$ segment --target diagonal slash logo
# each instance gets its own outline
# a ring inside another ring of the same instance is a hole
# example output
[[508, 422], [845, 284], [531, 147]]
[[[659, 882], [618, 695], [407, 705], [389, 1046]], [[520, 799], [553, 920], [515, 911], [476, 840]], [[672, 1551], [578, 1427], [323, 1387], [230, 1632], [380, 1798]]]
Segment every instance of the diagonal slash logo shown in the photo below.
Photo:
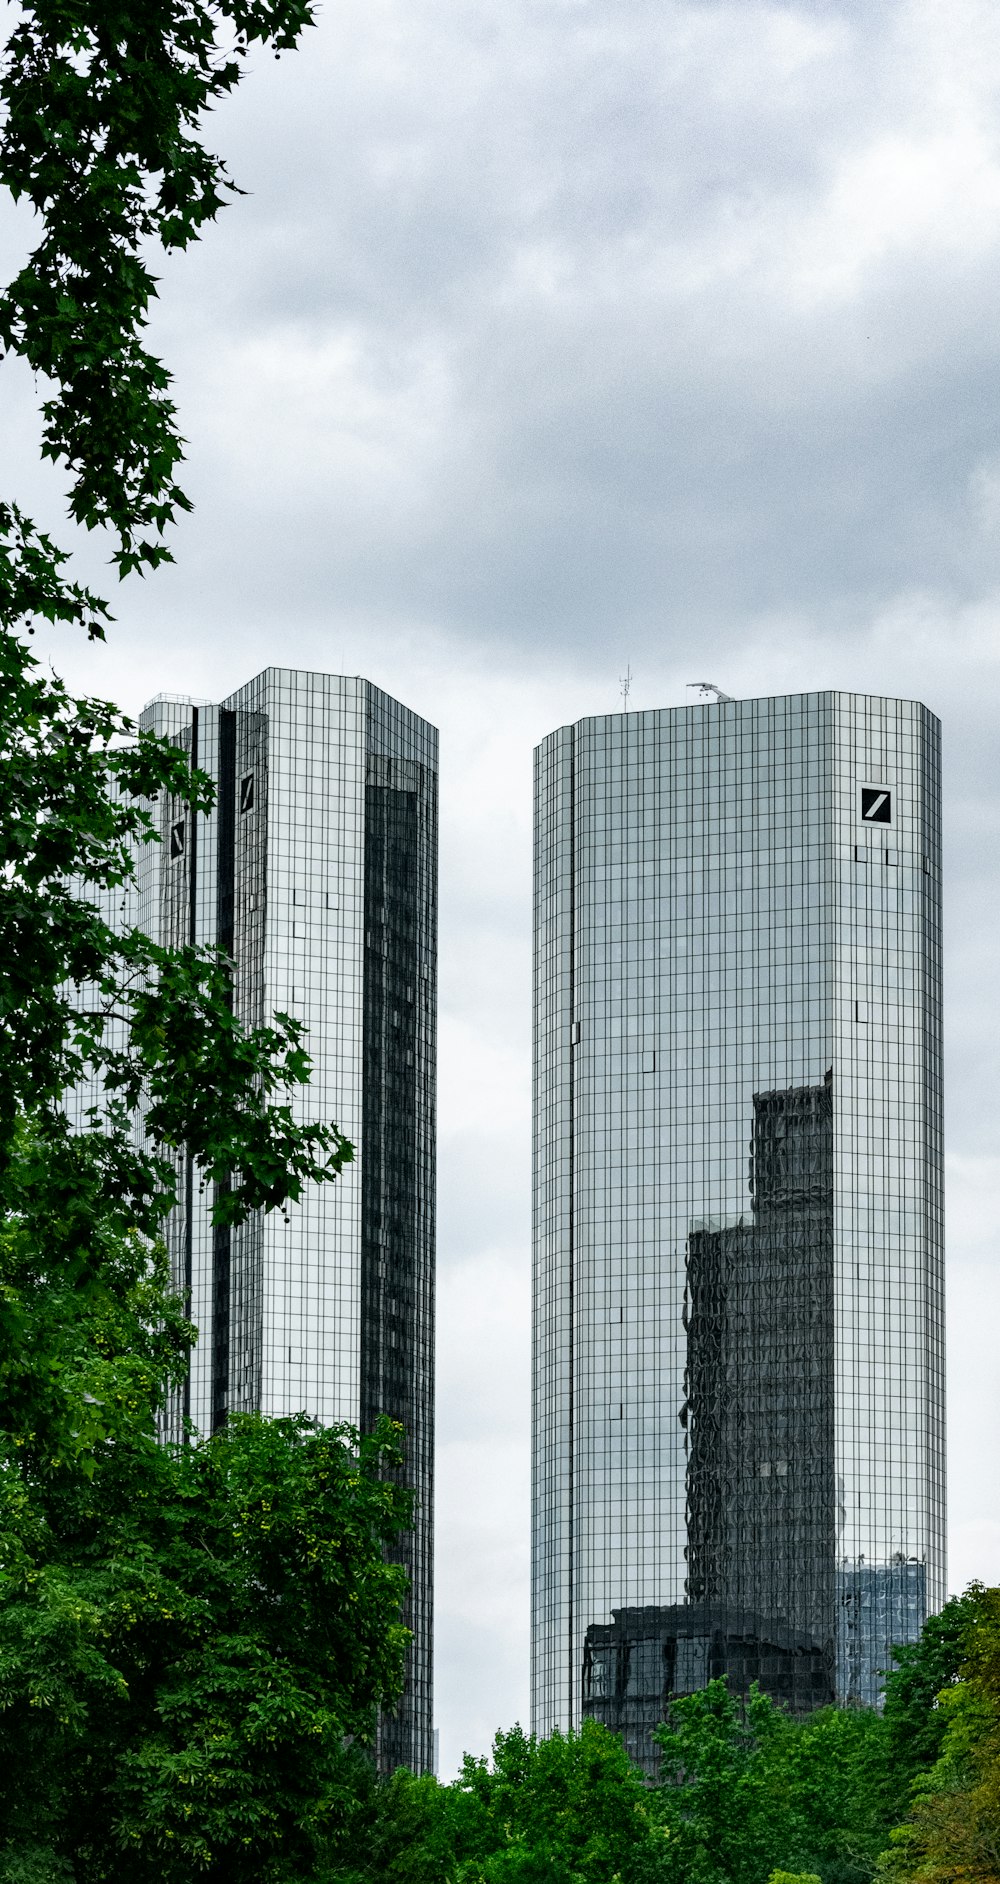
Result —
[[861, 819], [865, 822], [889, 826], [892, 822], [891, 791], [878, 787], [861, 787]]

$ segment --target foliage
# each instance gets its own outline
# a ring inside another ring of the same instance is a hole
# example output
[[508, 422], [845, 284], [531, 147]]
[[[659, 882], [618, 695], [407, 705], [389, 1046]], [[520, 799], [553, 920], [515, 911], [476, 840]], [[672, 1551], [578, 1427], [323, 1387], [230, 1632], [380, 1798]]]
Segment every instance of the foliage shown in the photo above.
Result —
[[3, 1407], [0, 1457], [30, 1483], [73, 1470], [91, 1479], [101, 1449], [153, 1431], [157, 1412], [185, 1370], [192, 1333], [169, 1289], [165, 1252], [134, 1229], [126, 1210], [105, 1204], [104, 1170], [90, 1137], [65, 1134], [55, 1146], [22, 1129], [5, 1174], [0, 1240], [0, 1403]]
[[240, 1880], [309, 1873], [343, 1814], [343, 1736], [370, 1737], [377, 1706], [398, 1694], [407, 1637], [398, 1620], [404, 1574], [382, 1554], [407, 1519], [406, 1496], [381, 1475], [399, 1456], [389, 1424], [361, 1442], [347, 1429], [320, 1430], [304, 1417], [280, 1422], [240, 1415], [210, 1441], [176, 1451], [155, 1445], [115, 1448], [89, 1480], [57, 1481], [26, 1496], [21, 1485], [5, 1483], [0, 1616], [0, 1818], [12, 1843], [47, 1836], [52, 1852], [72, 1861], [76, 1879], [188, 1878], [197, 1869]]
[[896, 1668], [886, 1684], [885, 1717], [888, 1733], [888, 1757], [895, 1787], [891, 1810], [901, 1818], [908, 1808], [912, 1782], [934, 1765], [940, 1756], [949, 1717], [947, 1708], [939, 1704], [939, 1697], [957, 1681], [966, 1656], [967, 1637], [982, 1613], [987, 1593], [975, 1583], [961, 1597], [949, 1599], [937, 1615], [929, 1617], [917, 1642], [894, 1650]]
[[819, 1872], [824, 1884], [862, 1884], [871, 1877], [879, 1853], [884, 1846], [891, 1817], [887, 1796], [887, 1736], [883, 1719], [870, 1709], [830, 1707], [787, 1725], [774, 1744], [774, 1778], [786, 1788], [793, 1822], [783, 1861], [788, 1868]]
[[[823, 1884], [861, 1884], [871, 1878], [993, 1881], [1000, 1873], [1000, 1593], [975, 1586], [928, 1621], [918, 1644], [896, 1650], [897, 1667], [887, 1681], [884, 1714], [862, 1709], [824, 1709], [795, 1722], [761, 1695], [752, 1695], [744, 1712], [717, 1682], [699, 1694], [672, 1703], [668, 1724], [660, 1731], [666, 1785], [658, 1798], [683, 1860], [676, 1877], [694, 1884], [764, 1884], [772, 1872], [819, 1877]], [[911, 1819], [899, 1831], [890, 1831], [908, 1812], [911, 1788], [915, 1795]]]
[[[191, 1334], [171, 1293], [156, 1229], [172, 1200], [181, 1147], [214, 1185], [215, 1221], [238, 1222], [340, 1172], [352, 1150], [333, 1124], [301, 1124], [296, 1095], [310, 1073], [301, 1024], [279, 1013], [267, 1027], [242, 1028], [233, 1011], [231, 964], [208, 950], [162, 948], [107, 915], [126, 893], [140, 847], [159, 839], [149, 803], [166, 794], [197, 810], [211, 807], [211, 786], [173, 745], [143, 735], [109, 702], [76, 698], [34, 658], [28, 642], [39, 622], [73, 626], [101, 639], [111, 615], [105, 600], [71, 578], [68, 555], [12, 501], [0, 502], [0, 1390], [0, 1879], [12, 1884], [93, 1884], [106, 1879], [319, 1879], [371, 1780], [355, 1748], [400, 1688], [407, 1636], [398, 1619], [405, 1578], [385, 1553], [409, 1518], [409, 1497], [397, 1484], [400, 1431], [383, 1421], [372, 1436], [298, 1420], [237, 1419], [210, 1440], [172, 1449], [157, 1442], [157, 1414], [184, 1373]], [[119, 577], [170, 558], [163, 532], [189, 505], [175, 477], [182, 453], [167, 371], [143, 341], [155, 285], [147, 252], [186, 247], [235, 186], [198, 138], [201, 115], [235, 87], [252, 44], [291, 48], [313, 13], [303, 0], [22, 0], [0, 74], [0, 179], [33, 214], [41, 239], [0, 300], [0, 342], [46, 380], [41, 450], [69, 473], [69, 513], [79, 525], [109, 528]], [[85, 1132], [71, 1133], [63, 1110], [71, 1087], [99, 1095]]]
[[455, 1788], [442, 1786], [431, 1774], [415, 1775], [403, 1768], [377, 1781], [373, 1766], [359, 1765], [354, 1769], [351, 1808], [345, 1815], [338, 1840], [332, 1845], [329, 1872], [322, 1873], [322, 1884], [381, 1884], [388, 1878], [395, 1884], [455, 1884], [458, 1864], [454, 1818]]
[[253, 43], [291, 50], [314, 15], [308, 0], [42, 0], [26, 0], [6, 50], [0, 90], [6, 121], [0, 153], [0, 183], [31, 207], [42, 226], [42, 239], [0, 300], [0, 340], [54, 386], [44, 406], [43, 454], [71, 469], [71, 514], [86, 527], [110, 526], [118, 539], [116, 560], [122, 574], [169, 558], [162, 532], [179, 511], [190, 507], [174, 476], [182, 451], [166, 368], [141, 342], [156, 284], [144, 252], [152, 240], [166, 251], [188, 247], [235, 189], [222, 162], [203, 148], [196, 131], [205, 112], [234, 89]]
[[[44, 672], [21, 639], [0, 635], [0, 1167], [9, 1152], [20, 1114], [28, 1112], [55, 1145], [60, 1137], [64, 1090], [85, 1076], [102, 1081], [113, 1103], [95, 1123], [94, 1156], [105, 1160], [109, 1196], [127, 1195], [139, 1220], [151, 1227], [170, 1197], [175, 1165], [163, 1154], [187, 1143], [210, 1178], [230, 1180], [217, 1194], [217, 1213], [236, 1222], [254, 1206], [272, 1207], [300, 1194], [304, 1180], [336, 1175], [351, 1151], [335, 1127], [295, 1123], [289, 1093], [309, 1077], [301, 1023], [280, 1015], [267, 1027], [245, 1031], [232, 1013], [230, 966], [209, 950], [159, 948], [134, 927], [119, 935], [101, 910], [134, 874], [137, 847], [159, 836], [143, 800], [168, 791], [203, 809], [210, 801], [210, 786], [170, 744], [140, 734], [107, 702], [73, 699], [59, 679]], [[150, 1149], [138, 1148], [131, 1120], [144, 1108]]]
[[[94, 1160], [105, 1164], [107, 1197], [127, 1196], [136, 1221], [150, 1230], [171, 1200], [177, 1149], [186, 1144], [215, 1188], [216, 1215], [230, 1221], [300, 1196], [304, 1182], [335, 1176], [352, 1154], [333, 1125], [299, 1123], [291, 1102], [310, 1072], [301, 1023], [278, 1014], [269, 1026], [246, 1031], [233, 1014], [230, 966], [207, 950], [159, 950], [136, 928], [119, 937], [101, 909], [134, 873], [137, 848], [159, 838], [145, 802], [170, 793], [197, 810], [209, 808], [212, 787], [172, 744], [142, 734], [108, 702], [76, 698], [31, 655], [26, 638], [41, 619], [102, 635], [110, 613], [104, 600], [68, 577], [68, 556], [11, 501], [0, 503], [0, 1172], [25, 1113], [58, 1154], [63, 1093], [86, 1076], [112, 1101], [94, 1120]], [[0, 300], [0, 340], [51, 384], [44, 410], [43, 452], [70, 472], [70, 511], [80, 523], [112, 529], [120, 573], [164, 560], [163, 530], [187, 501], [173, 479], [180, 452], [165, 368], [144, 349], [142, 338], [154, 284], [144, 252], [154, 238], [166, 249], [187, 246], [232, 189], [221, 162], [203, 149], [196, 133], [203, 112], [234, 88], [252, 43], [291, 48], [313, 15], [306, 0], [25, 0], [6, 49], [0, 91], [6, 115], [0, 147], [0, 180], [36, 213], [42, 239]], [[138, 1150], [133, 1121], [145, 1117], [148, 1150]]]
[[[619, 1739], [594, 1721], [542, 1740], [518, 1730], [497, 1735], [491, 1760], [466, 1758], [457, 1781], [449, 1785], [401, 1771], [381, 1781], [364, 1765], [345, 1773], [339, 1814], [317, 1869], [300, 1875], [320, 1884], [577, 1884], [869, 1884], [873, 1878], [995, 1879], [995, 1869], [920, 1870], [928, 1844], [913, 1845], [914, 1820], [890, 1860], [878, 1858], [889, 1842], [890, 1806], [899, 1785], [887, 1772], [890, 1745], [921, 1743], [920, 1715], [942, 1711], [919, 1674], [953, 1654], [956, 1620], [973, 1604], [982, 1617], [984, 1593], [972, 1591], [924, 1633], [923, 1658], [908, 1651], [893, 1678], [885, 1718], [871, 1710], [827, 1708], [797, 1721], [758, 1693], [743, 1707], [719, 1683], [674, 1703], [660, 1737], [664, 1760], [661, 1782], [651, 1787], [631, 1764]], [[950, 1694], [961, 1695], [974, 1676], [986, 1686], [1000, 1682], [995, 1643], [981, 1635], [964, 1684], [951, 1683]], [[966, 1713], [966, 1738], [976, 1740]], [[938, 1828], [954, 1827], [945, 1813]]]
[[962, 1600], [963, 1608], [952, 1620], [965, 1624], [960, 1636], [961, 1662], [932, 1706], [939, 1756], [933, 1765], [918, 1774], [913, 1784], [913, 1808], [908, 1821], [893, 1833], [891, 1848], [882, 1861], [878, 1878], [898, 1884], [927, 1880], [929, 1884], [996, 1884], [1000, 1876], [1000, 1590], [974, 1586]]
[[632, 1766], [620, 1740], [598, 1724], [585, 1720], [578, 1732], [558, 1733], [540, 1741], [516, 1728], [495, 1738], [492, 1763], [466, 1757], [451, 1800], [460, 1884], [609, 1884], [626, 1876], [636, 1884], [652, 1873], [653, 1856], [667, 1835], [655, 1822], [641, 1774]]
[[[773, 1798], [763, 1752], [783, 1729], [784, 1717], [768, 1698], [753, 1690], [745, 1711], [729, 1693], [725, 1680], [714, 1680], [702, 1691], [673, 1701], [667, 1722], [655, 1732], [662, 1754], [660, 1809], [678, 1853], [677, 1877], [693, 1884], [724, 1884], [752, 1876], [753, 1854], [774, 1848], [772, 1863], [782, 1857], [788, 1816], [786, 1801]], [[767, 1871], [758, 1864], [756, 1874], [763, 1877]]]
[[[322, 1429], [307, 1419], [237, 1418], [211, 1440], [173, 1449], [156, 1443], [156, 1414], [186, 1360], [189, 1331], [166, 1291], [162, 1254], [111, 1212], [88, 1226], [86, 1172], [73, 1165], [65, 1175], [65, 1219], [50, 1211], [55, 1186], [42, 1186], [47, 1215], [35, 1216], [30, 1203], [44, 1149], [27, 1137], [12, 1166], [25, 1208], [8, 1214], [0, 1238], [0, 1284], [5, 1313], [16, 1328], [5, 1363], [5, 1428], [0, 1440], [0, 1827], [0, 1878], [185, 1879], [201, 1871], [235, 1881], [310, 1876], [352, 1812], [357, 1782], [343, 1749], [344, 1737], [371, 1738], [377, 1708], [399, 1693], [408, 1634], [398, 1621], [405, 1576], [384, 1554], [409, 1520], [410, 1496], [395, 1483], [400, 1433], [386, 1420], [365, 1440], [348, 1428]], [[66, 1149], [85, 1164], [90, 1148], [85, 1140]]]
[[718, 1681], [699, 1693], [675, 1700], [658, 1737], [663, 1755], [661, 1780], [651, 1787], [629, 1761], [619, 1739], [591, 1720], [579, 1731], [539, 1740], [518, 1730], [497, 1736], [492, 1761], [466, 1759], [459, 1779], [448, 1788], [403, 1774], [374, 1789], [355, 1818], [335, 1875], [339, 1884], [372, 1884], [383, 1876], [427, 1884], [562, 1884], [739, 1884], [869, 1884], [887, 1837], [884, 1720], [871, 1710], [824, 1709], [799, 1721], [755, 1691], [745, 1707]]
[[885, 1734], [882, 1720], [872, 1712], [828, 1708], [796, 1721], [755, 1689], [743, 1709], [720, 1680], [699, 1693], [673, 1702], [667, 1724], [657, 1733], [664, 1755], [660, 1805], [683, 1860], [676, 1875], [697, 1884], [764, 1884], [773, 1869], [821, 1875], [824, 1884], [860, 1884], [869, 1877], [887, 1830], [883, 1803]]

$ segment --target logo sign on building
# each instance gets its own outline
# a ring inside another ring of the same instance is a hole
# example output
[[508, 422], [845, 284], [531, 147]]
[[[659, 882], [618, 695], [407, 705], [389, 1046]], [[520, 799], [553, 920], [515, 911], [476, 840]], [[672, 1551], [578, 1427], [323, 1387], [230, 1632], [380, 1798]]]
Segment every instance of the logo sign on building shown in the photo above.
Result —
[[183, 856], [185, 847], [185, 823], [183, 819], [172, 825], [170, 835], [170, 859], [176, 859]]
[[887, 826], [892, 825], [892, 792], [887, 788], [876, 786], [862, 786], [860, 795], [861, 799], [861, 820], [866, 823]]

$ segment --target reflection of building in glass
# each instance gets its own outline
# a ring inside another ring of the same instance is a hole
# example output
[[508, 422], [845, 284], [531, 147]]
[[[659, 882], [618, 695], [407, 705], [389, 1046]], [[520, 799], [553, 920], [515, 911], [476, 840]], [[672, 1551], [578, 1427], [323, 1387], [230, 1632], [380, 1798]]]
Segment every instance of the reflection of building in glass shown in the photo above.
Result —
[[944, 1594], [940, 1040], [940, 806], [937, 720], [914, 702], [829, 693], [592, 718], [554, 732], [536, 753], [533, 1723], [541, 1733], [596, 1712], [640, 1738], [669, 1691], [721, 1667], [741, 1690], [758, 1667], [762, 1684], [800, 1709], [828, 1697], [872, 1699], [894, 1640], [910, 1639]]
[[[692, 1601], [761, 1617], [766, 1628], [795, 1630], [812, 1644], [827, 1672], [825, 1700], [834, 1700], [836, 1511], [834, 1443], [834, 1316], [832, 1086], [829, 1077], [822, 1085], [755, 1094], [750, 1176], [752, 1213], [728, 1226], [693, 1223], [687, 1242], [686, 1366], [688, 1594]], [[813, 1665], [802, 1663], [804, 1706], [817, 1704]], [[796, 1704], [795, 1683], [789, 1680], [787, 1699]]]
[[300, 1411], [369, 1428], [382, 1411], [406, 1426], [406, 1478], [419, 1497], [416, 1529], [399, 1547], [412, 1581], [408, 1619], [415, 1636], [407, 1687], [397, 1718], [380, 1725], [380, 1761], [428, 1770], [432, 1762], [431, 1682], [437, 734], [427, 723], [362, 679], [269, 669], [219, 706], [161, 699], [146, 708], [141, 724], [173, 738], [217, 784], [217, 808], [193, 819], [178, 802], [160, 805], [163, 845], [142, 855], [138, 919], [161, 941], [217, 944], [233, 957], [235, 1010], [250, 1025], [283, 1010], [305, 1021], [313, 1081], [294, 1105], [299, 1116], [333, 1118], [355, 1145], [356, 1160], [335, 1184], [311, 1188], [299, 1204], [231, 1231], [210, 1226], [210, 1201], [190, 1169], [182, 1170], [182, 1204], [168, 1226], [172, 1260], [200, 1331], [183, 1404], [175, 1409], [175, 1432], [185, 1412], [205, 1432], [221, 1424], [230, 1410]]
[[899, 1555], [888, 1563], [868, 1566], [861, 1562], [840, 1565], [837, 1575], [838, 1603], [838, 1663], [843, 1675], [843, 1699], [851, 1704], [875, 1705], [880, 1697], [884, 1676], [892, 1667], [889, 1645], [911, 1642], [918, 1638], [928, 1611], [926, 1563]]
[[796, 1713], [832, 1700], [828, 1652], [811, 1636], [791, 1630], [779, 1622], [720, 1604], [692, 1602], [667, 1608], [648, 1607], [613, 1611], [611, 1624], [591, 1624], [585, 1637], [582, 1712], [621, 1734], [633, 1759], [653, 1776], [657, 1769], [652, 1729], [664, 1719], [670, 1697], [696, 1692], [710, 1680], [725, 1677], [732, 1693], [746, 1698], [754, 1682]]

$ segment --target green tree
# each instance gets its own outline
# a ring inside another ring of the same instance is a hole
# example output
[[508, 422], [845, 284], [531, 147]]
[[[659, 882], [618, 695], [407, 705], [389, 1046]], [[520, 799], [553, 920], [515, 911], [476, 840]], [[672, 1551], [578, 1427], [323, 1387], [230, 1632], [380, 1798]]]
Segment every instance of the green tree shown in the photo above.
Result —
[[407, 1635], [399, 1623], [403, 1576], [382, 1554], [406, 1520], [405, 1497], [383, 1474], [399, 1457], [389, 1425], [364, 1440], [346, 1429], [322, 1431], [303, 1417], [286, 1422], [241, 1415], [213, 1439], [188, 1449], [119, 1446], [88, 1481], [54, 1482], [44, 1496], [4, 1482], [2, 1600], [0, 1604], [0, 1822], [17, 1858], [42, 1842], [79, 1880], [186, 1879], [199, 1872], [236, 1881], [311, 1877], [338, 1841], [345, 1810], [344, 1736], [371, 1737], [376, 1707], [399, 1693]]
[[[213, 1187], [216, 1221], [238, 1222], [336, 1176], [352, 1152], [332, 1121], [301, 1124], [295, 1100], [310, 1071], [302, 1026], [284, 1014], [248, 1029], [233, 1014], [231, 964], [209, 951], [158, 949], [137, 929], [120, 936], [103, 913], [134, 873], [137, 848], [158, 838], [147, 804], [163, 792], [205, 809], [211, 788], [172, 745], [141, 735], [110, 702], [75, 698], [31, 653], [38, 624], [64, 624], [101, 639], [112, 617], [106, 600], [73, 579], [68, 555], [9, 498], [0, 502], [0, 1384], [0, 1879], [27, 1884], [140, 1879], [317, 1880], [328, 1871], [358, 1797], [359, 1755], [346, 1744], [370, 1735], [376, 1710], [398, 1691], [407, 1637], [398, 1620], [404, 1575], [384, 1555], [410, 1512], [395, 1478], [401, 1434], [384, 1423], [369, 1437], [308, 1422], [240, 1419], [211, 1440], [175, 1449], [156, 1443], [157, 1411], [186, 1364], [190, 1332], [170, 1292], [157, 1230], [173, 1199], [178, 1150], [185, 1146]], [[186, 247], [236, 188], [198, 136], [203, 114], [237, 84], [252, 46], [291, 49], [313, 16], [306, 0], [22, 0], [0, 73], [0, 181], [32, 212], [39, 241], [0, 299], [0, 345], [23, 358], [43, 384], [42, 453], [67, 472], [69, 513], [78, 525], [106, 530], [119, 578], [169, 560], [168, 529], [189, 504], [176, 478], [182, 452], [167, 369], [145, 346], [154, 253]], [[84, 1079], [102, 1093], [85, 1132], [68, 1130], [64, 1099]]]
[[677, 1856], [676, 1878], [694, 1884], [762, 1884], [770, 1869], [788, 1853], [792, 1835], [791, 1813], [783, 1787], [774, 1785], [773, 1764], [764, 1755], [786, 1733], [786, 1718], [768, 1697], [753, 1689], [744, 1708], [729, 1692], [724, 1679], [710, 1682], [704, 1690], [672, 1701], [667, 1722], [655, 1732], [663, 1760], [657, 1804]]
[[[893, 1832], [890, 1847], [880, 1862], [878, 1877], [887, 1884], [907, 1884], [918, 1879], [933, 1884], [997, 1884], [1000, 1877], [1000, 1591], [976, 1585], [942, 1611], [943, 1629], [928, 1633], [927, 1672], [945, 1670], [945, 1683], [936, 1697], [921, 1696], [914, 1677], [912, 1728], [908, 1744], [920, 1746], [923, 1759], [911, 1784], [912, 1806], [908, 1821]], [[919, 1705], [922, 1697], [934, 1730], [919, 1731]], [[937, 1758], [929, 1766], [926, 1759], [937, 1748]]]
[[886, 1803], [887, 1735], [884, 1719], [872, 1709], [830, 1707], [785, 1725], [784, 1731], [771, 1741], [764, 1759], [770, 1770], [772, 1788], [786, 1799], [789, 1816], [787, 1840], [779, 1861], [790, 1871], [819, 1873], [823, 1884], [867, 1884], [885, 1842], [891, 1815]]
[[378, 1780], [371, 1765], [354, 1768], [350, 1808], [326, 1884], [381, 1884], [388, 1878], [395, 1884], [455, 1884], [458, 1865], [454, 1811], [455, 1788], [441, 1785], [431, 1774], [415, 1775], [403, 1768]]
[[[122, 574], [171, 559], [163, 534], [179, 512], [191, 508], [174, 475], [183, 453], [167, 368], [146, 348], [143, 338], [157, 284], [149, 263], [150, 244], [166, 253], [188, 247], [236, 189], [222, 162], [203, 147], [198, 132], [205, 114], [236, 87], [253, 45], [290, 51], [315, 16], [308, 0], [31, 0], [23, 0], [0, 75], [0, 95], [6, 119], [0, 149], [0, 182], [34, 211], [42, 237], [0, 300], [0, 340], [53, 389], [43, 406], [42, 454], [70, 470], [70, 513], [85, 528], [108, 527], [116, 539], [114, 558]], [[8, 510], [3, 524], [17, 564], [40, 550], [42, 579], [53, 601], [61, 578], [50, 548]], [[93, 621], [98, 627], [106, 607], [97, 601]]]
[[975, 1583], [960, 1597], [948, 1599], [939, 1613], [928, 1618], [916, 1643], [899, 1647], [893, 1652], [896, 1666], [886, 1682], [884, 1715], [887, 1729], [888, 1766], [891, 1777], [888, 1805], [891, 1818], [901, 1817], [907, 1809], [912, 1783], [934, 1765], [941, 1755], [949, 1714], [940, 1697], [959, 1680], [971, 1631], [986, 1612], [988, 1593]]
[[101, 1202], [101, 1166], [86, 1189], [90, 1141], [70, 1142], [62, 1217], [51, 1175], [40, 1176], [46, 1148], [24, 1131], [8, 1179], [20, 1183], [21, 1211], [10, 1209], [0, 1228], [0, 1298], [18, 1330], [5, 1358], [6, 1411], [0, 1442], [0, 1828], [0, 1878], [65, 1875], [80, 1883], [200, 1874], [234, 1881], [309, 1878], [332, 1858], [350, 1817], [357, 1780], [343, 1741], [371, 1739], [377, 1709], [399, 1693], [408, 1634], [398, 1620], [406, 1578], [384, 1555], [409, 1519], [410, 1496], [395, 1483], [400, 1434], [388, 1421], [364, 1439], [348, 1428], [321, 1429], [308, 1419], [238, 1418], [211, 1440], [174, 1448], [156, 1442], [156, 1414], [186, 1365], [189, 1331], [167, 1289], [164, 1255], [116, 1212], [92, 1213]]
[[824, 1709], [795, 1720], [766, 1696], [753, 1689], [745, 1705], [729, 1694], [724, 1681], [716, 1681], [700, 1692], [672, 1702], [667, 1723], [657, 1733], [664, 1758], [657, 1807], [672, 1835], [672, 1850], [678, 1854], [677, 1884], [766, 1884], [773, 1871], [819, 1876], [824, 1884], [863, 1884], [871, 1877], [889, 1827], [885, 1796], [886, 1729], [882, 1718], [872, 1710]]
[[[157, 839], [143, 801], [168, 791], [204, 808], [211, 788], [170, 744], [141, 735], [109, 702], [75, 698], [34, 659], [27, 641], [38, 622], [68, 623], [100, 638], [111, 616], [105, 601], [69, 578], [68, 555], [7, 500], [0, 507], [0, 1180], [24, 1112], [40, 1134], [58, 1141], [64, 1091], [86, 1073], [102, 1084], [109, 1103], [92, 1124], [109, 1200], [127, 1196], [137, 1222], [151, 1230], [171, 1200], [177, 1147], [187, 1145], [216, 1186], [216, 1214], [233, 1220], [298, 1196], [305, 1182], [337, 1175], [351, 1150], [332, 1124], [299, 1124], [291, 1098], [310, 1071], [300, 1024], [280, 1014], [265, 1028], [244, 1030], [233, 1017], [229, 965], [204, 950], [157, 950], [137, 929], [120, 938], [100, 914], [100, 896], [119, 890], [133, 872], [137, 846]], [[188, 503], [174, 476], [182, 453], [166, 368], [143, 343], [154, 283], [149, 252], [187, 247], [236, 187], [197, 136], [205, 111], [234, 88], [253, 44], [290, 49], [313, 16], [304, 0], [24, 0], [6, 49], [0, 79], [0, 181], [33, 212], [41, 239], [0, 299], [0, 342], [44, 380], [42, 450], [69, 473], [69, 511], [79, 524], [108, 529], [119, 574], [156, 565], [171, 555], [163, 533]], [[149, 1147], [137, 1150], [133, 1119], [145, 1112]]]
[[620, 1739], [595, 1722], [585, 1720], [578, 1732], [555, 1733], [542, 1741], [516, 1728], [495, 1738], [492, 1762], [467, 1756], [450, 1799], [460, 1884], [614, 1884], [618, 1879], [637, 1884], [656, 1875], [655, 1868], [671, 1833], [653, 1818], [650, 1795], [638, 1770], [631, 1764]]

